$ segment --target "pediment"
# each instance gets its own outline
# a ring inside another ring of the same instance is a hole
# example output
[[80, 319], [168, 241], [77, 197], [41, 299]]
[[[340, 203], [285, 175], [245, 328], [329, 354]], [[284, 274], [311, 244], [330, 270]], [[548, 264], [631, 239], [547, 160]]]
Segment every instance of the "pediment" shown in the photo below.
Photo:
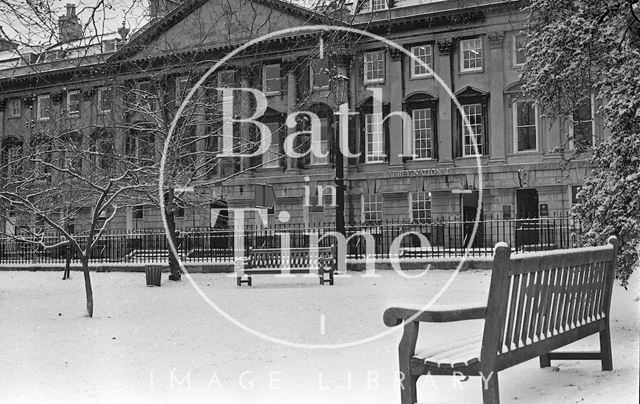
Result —
[[129, 58], [152, 57], [179, 53], [187, 51], [237, 45], [266, 34], [287, 28], [311, 24], [319, 22], [319, 17], [310, 10], [281, 0], [262, 0], [240, 1], [214, 0], [194, 0], [183, 4], [168, 15], [150, 26], [137, 36], [123, 49], [114, 56], [115, 61]]

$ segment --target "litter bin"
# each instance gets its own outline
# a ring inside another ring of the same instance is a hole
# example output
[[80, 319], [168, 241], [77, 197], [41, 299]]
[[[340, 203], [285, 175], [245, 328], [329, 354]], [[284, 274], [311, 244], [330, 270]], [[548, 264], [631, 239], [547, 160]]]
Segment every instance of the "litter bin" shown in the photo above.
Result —
[[161, 266], [157, 265], [146, 265], [145, 268], [146, 278], [146, 282], [147, 286], [161, 286]]

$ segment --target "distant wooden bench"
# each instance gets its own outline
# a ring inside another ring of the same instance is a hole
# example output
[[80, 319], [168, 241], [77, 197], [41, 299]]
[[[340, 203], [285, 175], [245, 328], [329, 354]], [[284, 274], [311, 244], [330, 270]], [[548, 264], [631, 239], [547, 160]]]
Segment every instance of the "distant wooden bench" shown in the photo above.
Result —
[[[421, 374], [482, 376], [484, 404], [499, 403], [498, 372], [539, 356], [540, 367], [549, 367], [551, 360], [601, 360], [602, 370], [612, 370], [612, 360], [609, 321], [609, 314], [617, 251], [619, 243], [615, 237], [610, 237], [606, 246], [551, 251], [510, 256], [512, 250], [504, 243], [497, 244], [494, 253], [493, 268], [486, 307], [480, 307], [440, 311], [435, 311], [397, 307], [386, 309], [383, 320], [388, 327], [404, 324], [404, 333], [399, 346], [399, 366], [402, 377], [401, 404], [413, 404], [417, 401], [416, 384]], [[475, 319], [485, 319], [483, 334], [474, 343], [473, 338], [443, 347], [434, 347], [433, 352], [415, 352], [420, 322], [448, 322]], [[553, 350], [599, 332], [600, 352], [553, 352]]]
[[250, 249], [247, 257], [244, 262], [244, 268], [237, 273], [237, 285], [240, 286], [244, 283], [252, 286], [252, 275], [281, 274], [302, 274], [317, 273], [321, 285], [327, 283], [334, 285], [334, 273], [337, 267], [336, 255], [336, 249], [334, 245], [330, 247], [318, 247], [317, 249], [301, 248], [289, 248], [289, 255], [283, 256], [280, 249]]

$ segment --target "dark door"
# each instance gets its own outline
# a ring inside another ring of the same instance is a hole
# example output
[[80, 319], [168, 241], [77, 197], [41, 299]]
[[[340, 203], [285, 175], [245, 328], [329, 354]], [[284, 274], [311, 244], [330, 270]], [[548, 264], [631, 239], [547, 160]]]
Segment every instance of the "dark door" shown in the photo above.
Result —
[[[469, 243], [473, 230], [478, 209], [479, 201], [478, 202], [479, 195], [478, 191], [473, 191], [462, 195], [462, 204], [463, 226], [463, 243], [462, 247], [466, 247]], [[475, 237], [470, 247], [484, 247], [484, 232], [482, 220], [482, 212]]]
[[516, 234], [516, 248], [529, 249], [536, 249], [535, 246], [539, 244], [539, 211], [538, 194], [536, 189], [522, 189], [517, 191], [517, 213]]

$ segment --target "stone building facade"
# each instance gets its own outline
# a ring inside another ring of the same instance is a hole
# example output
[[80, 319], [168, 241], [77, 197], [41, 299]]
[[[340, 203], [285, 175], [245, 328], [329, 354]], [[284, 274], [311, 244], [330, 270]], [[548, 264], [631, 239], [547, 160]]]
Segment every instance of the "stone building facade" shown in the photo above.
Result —
[[[376, 222], [387, 220], [424, 221], [443, 216], [475, 218], [482, 188], [482, 214], [511, 218], [544, 216], [569, 210], [576, 191], [589, 171], [583, 156], [563, 165], [563, 157], [576, 148], [589, 148], [604, 136], [594, 105], [587, 105], [566, 120], [552, 121], [538, 112], [534, 101], [523, 96], [519, 77], [524, 59], [526, 14], [521, 1], [426, 1], [406, 0], [362, 2], [358, 11], [314, 12], [291, 3], [274, 0], [258, 0], [232, 5], [214, 0], [197, 0], [165, 7], [140, 33], [104, 36], [98, 45], [77, 38], [48, 52], [17, 55], [9, 50], [0, 53], [0, 133], [2, 160], [6, 162], [25, 150], [31, 138], [44, 129], [78, 133], [78, 142], [87, 147], [106, 137], [115, 153], [140, 153], [140, 142], [118, 124], [134, 115], [116, 94], [116, 87], [131, 95], [148, 84], [160, 88], [174, 108], [197, 79], [232, 50], [250, 39], [282, 29], [322, 24], [348, 26], [379, 35], [401, 46], [407, 53], [379, 41], [357, 35], [346, 36], [320, 30], [282, 34], [260, 43], [259, 51], [234, 57], [217, 70], [196, 93], [206, 100], [206, 88], [236, 87], [260, 89], [266, 96], [269, 108], [261, 119], [274, 133], [269, 151], [260, 158], [226, 159], [211, 173], [213, 180], [226, 178], [239, 169], [242, 173], [225, 180], [190, 185], [203, 188], [204, 202], [181, 212], [177, 225], [182, 228], [215, 226], [221, 206], [255, 207], [255, 184], [272, 184], [276, 197], [274, 212], [288, 211], [293, 223], [335, 222], [336, 207], [331, 205], [335, 185], [339, 128], [338, 105], [346, 101], [353, 116], [347, 120], [349, 150], [362, 156], [344, 159], [344, 216], [347, 223]], [[330, 152], [328, 157], [310, 156], [298, 159], [283, 156], [284, 139], [301, 128], [285, 126], [286, 117], [300, 110], [313, 111], [320, 118], [321, 132], [320, 150]], [[161, 228], [158, 209], [142, 202], [123, 213], [113, 224], [116, 229]], [[205, 138], [212, 129], [207, 122], [205, 106], [193, 129]], [[244, 91], [237, 101], [242, 114], [250, 113], [254, 103]], [[436, 76], [454, 93], [471, 126], [465, 129], [459, 109]], [[162, 137], [150, 140], [156, 160], [160, 157]], [[250, 138], [250, 124], [238, 124], [239, 137]], [[198, 142], [197, 151], [207, 150], [212, 142]], [[399, 111], [412, 119], [405, 129]], [[317, 197], [318, 185], [328, 190], [324, 198]], [[415, 60], [427, 63], [435, 75]], [[220, 100], [211, 98], [213, 111]], [[567, 142], [580, 129], [581, 136]], [[79, 214], [90, 215], [89, 207]]]

